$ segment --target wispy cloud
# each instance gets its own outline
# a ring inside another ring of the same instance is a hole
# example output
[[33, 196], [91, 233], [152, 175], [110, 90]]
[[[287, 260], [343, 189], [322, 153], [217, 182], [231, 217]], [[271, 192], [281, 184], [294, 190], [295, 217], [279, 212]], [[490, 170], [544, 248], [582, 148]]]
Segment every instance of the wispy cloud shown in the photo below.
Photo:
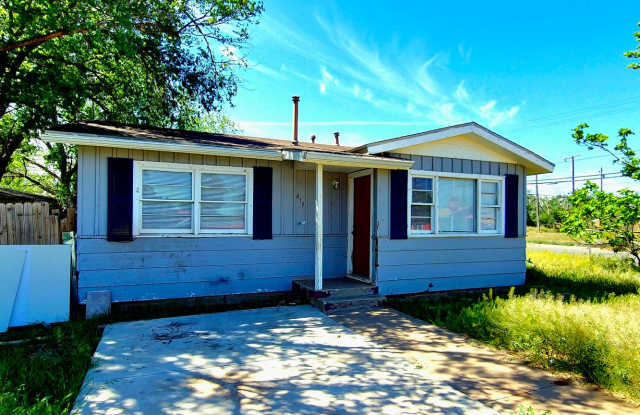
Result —
[[[295, 71], [282, 65], [278, 74], [288, 73], [317, 86], [321, 94], [329, 94], [362, 101], [386, 112], [391, 118], [418, 119], [420, 123], [437, 126], [474, 119], [494, 127], [513, 119], [519, 113], [521, 105], [512, 105], [505, 108], [498, 104], [498, 100], [473, 90], [473, 82], [458, 80], [451, 86], [452, 73], [448, 66], [450, 52], [444, 51], [427, 53], [429, 47], [415, 42], [409, 43], [394, 42], [390, 45], [369, 42], [338, 19], [329, 19], [315, 14], [317, 25], [322, 31], [321, 41], [304, 31], [295, 30], [294, 26], [284, 18], [269, 18], [264, 26], [274, 41], [298, 55], [307, 59], [311, 64]], [[457, 47], [459, 56], [466, 62], [471, 60], [472, 48], [460, 43]], [[276, 75], [267, 68], [265, 74]]]

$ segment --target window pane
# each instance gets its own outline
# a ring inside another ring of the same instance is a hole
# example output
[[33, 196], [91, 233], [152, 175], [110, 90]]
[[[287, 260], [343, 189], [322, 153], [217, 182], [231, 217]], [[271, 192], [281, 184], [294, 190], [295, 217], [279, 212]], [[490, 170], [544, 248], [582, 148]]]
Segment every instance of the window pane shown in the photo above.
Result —
[[156, 202], [142, 201], [142, 215], [158, 215], [181, 216], [191, 216], [192, 210], [192, 203], [188, 202]]
[[412, 205], [411, 208], [411, 216], [430, 217], [431, 217], [431, 208], [430, 206], [422, 205]]
[[245, 213], [246, 205], [242, 203], [201, 203], [201, 214], [200, 229], [245, 229]]
[[215, 174], [203, 173], [201, 176], [201, 199], [209, 201], [245, 201], [246, 197], [245, 189], [246, 187], [246, 176], [242, 175], [222, 174]]
[[487, 194], [483, 193], [481, 197], [482, 197], [482, 204], [483, 206], [487, 206], [498, 205], [497, 194]]
[[184, 202], [150, 202], [142, 201], [142, 229], [182, 229], [191, 230], [192, 226], [192, 203]]
[[433, 179], [429, 178], [414, 177], [413, 179], [412, 177], [412, 188], [416, 190], [432, 190], [432, 180]]
[[481, 230], [497, 230], [498, 218], [498, 208], [481, 208]]
[[201, 174], [201, 185], [204, 187], [222, 187], [226, 188], [231, 187], [245, 187], [245, 182], [246, 176], [242, 174], [228, 174], [206, 173]]
[[142, 229], [178, 229], [191, 230], [191, 217], [185, 216], [166, 216], [146, 215], [142, 215]]
[[481, 192], [482, 190], [481, 201], [482, 205], [498, 205], [498, 188], [499, 184], [495, 182], [482, 182]]
[[441, 178], [438, 184], [438, 195], [437, 199], [438, 209], [438, 222], [440, 232], [474, 232], [476, 220], [476, 190], [476, 184], [475, 180], [460, 179], [451, 179]]
[[413, 190], [412, 195], [412, 202], [417, 203], [432, 203], [433, 198], [432, 195], [432, 191], [421, 191]]
[[482, 193], [498, 193], [498, 183], [496, 182], [482, 182]]
[[142, 177], [143, 192], [142, 197], [144, 199], [179, 200], [192, 200], [192, 174], [189, 172], [180, 172], [149, 170], [143, 170]]
[[240, 188], [208, 188], [202, 187], [201, 199], [204, 201], [245, 201], [245, 191], [244, 187]]
[[411, 230], [420, 231], [431, 231], [431, 218], [416, 218], [412, 217], [411, 220]]

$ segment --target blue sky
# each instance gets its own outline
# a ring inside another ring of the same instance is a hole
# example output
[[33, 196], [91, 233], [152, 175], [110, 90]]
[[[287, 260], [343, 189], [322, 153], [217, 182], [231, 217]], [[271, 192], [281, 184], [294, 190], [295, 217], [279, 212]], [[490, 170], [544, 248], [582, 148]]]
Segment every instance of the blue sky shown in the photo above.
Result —
[[[246, 134], [287, 139], [291, 137], [291, 95], [300, 95], [300, 134], [303, 140], [316, 133], [319, 142], [332, 143], [334, 131], [341, 131], [341, 143], [353, 145], [473, 120], [533, 150], [557, 164], [552, 177], [570, 176], [570, 163], [563, 161], [566, 156], [576, 154], [576, 174], [589, 174], [603, 167], [605, 172], [617, 171], [610, 159], [573, 144], [569, 131], [579, 122], [589, 122], [594, 129], [613, 136], [623, 126], [639, 132], [631, 141], [640, 149], [640, 72], [625, 68], [630, 61], [621, 54], [636, 47], [637, 43], [632, 35], [640, 18], [640, 10], [635, 2], [578, 1], [530, 2], [437, 2], [411, 1], [374, 7], [372, 2], [299, 2], [266, 0], [264, 14], [259, 25], [252, 28], [250, 44], [245, 51], [250, 66], [239, 74], [242, 80], [234, 107], [225, 110]], [[605, 180], [605, 190], [639, 186], [625, 179]], [[543, 194], [566, 192], [571, 188], [569, 183], [540, 187]]]

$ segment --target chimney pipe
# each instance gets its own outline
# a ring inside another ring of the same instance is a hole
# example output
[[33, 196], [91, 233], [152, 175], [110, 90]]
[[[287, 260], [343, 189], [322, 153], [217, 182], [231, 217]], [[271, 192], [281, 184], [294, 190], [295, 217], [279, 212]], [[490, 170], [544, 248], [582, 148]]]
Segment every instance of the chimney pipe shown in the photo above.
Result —
[[316, 137], [315, 133], [314, 135], [311, 135], [311, 142], [314, 143], [315, 143]]
[[292, 97], [293, 105], [293, 143], [294, 145], [298, 145], [298, 103], [300, 99], [299, 96], [294, 96]]
[[340, 145], [339, 142], [339, 132], [335, 132], [334, 134], [335, 140], [336, 145], [338, 146]]

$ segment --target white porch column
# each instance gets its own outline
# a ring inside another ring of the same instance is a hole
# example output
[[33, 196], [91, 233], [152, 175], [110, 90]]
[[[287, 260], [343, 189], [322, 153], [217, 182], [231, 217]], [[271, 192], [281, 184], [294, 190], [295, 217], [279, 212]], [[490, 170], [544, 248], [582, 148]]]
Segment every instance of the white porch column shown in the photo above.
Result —
[[323, 165], [317, 163], [316, 168], [316, 181], [315, 204], [315, 223], [316, 227], [315, 234], [315, 290], [317, 291], [322, 290], [323, 260]]

